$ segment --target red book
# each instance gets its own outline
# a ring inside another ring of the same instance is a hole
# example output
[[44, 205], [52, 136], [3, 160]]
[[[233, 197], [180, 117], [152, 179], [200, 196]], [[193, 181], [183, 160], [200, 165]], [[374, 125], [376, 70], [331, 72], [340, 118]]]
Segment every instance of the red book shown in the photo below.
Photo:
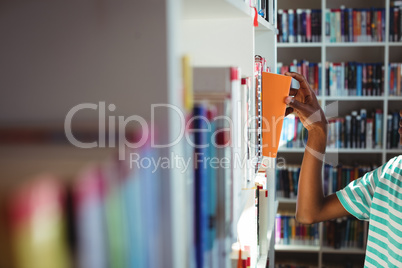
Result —
[[376, 13], [377, 11], [377, 39], [379, 42], [383, 41], [382, 38], [382, 15], [381, 10], [377, 10]]
[[309, 12], [306, 12], [306, 36], [307, 42], [311, 42], [312, 38], [311, 31], [311, 10], [306, 10]]
[[372, 20], [371, 15], [371, 11], [369, 10], [367, 10], [366, 15], [367, 22], [366, 31], [367, 36], [368, 40], [368, 41], [372, 41], [371, 26]]

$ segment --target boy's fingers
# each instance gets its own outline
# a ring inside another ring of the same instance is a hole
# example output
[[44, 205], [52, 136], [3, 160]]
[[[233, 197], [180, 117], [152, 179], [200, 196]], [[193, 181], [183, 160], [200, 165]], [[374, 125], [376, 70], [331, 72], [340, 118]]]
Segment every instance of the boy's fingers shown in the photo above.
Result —
[[297, 80], [300, 84], [300, 90], [304, 91], [306, 93], [310, 93], [309, 86], [304, 76], [298, 73], [292, 72], [286, 72], [285, 75], [290, 76]]
[[298, 90], [299, 89], [291, 88], [290, 88], [289, 92], [289, 96], [295, 96], [297, 94]]
[[293, 113], [294, 109], [291, 107], [287, 107], [285, 112], [285, 116], [289, 115], [289, 114]]
[[307, 105], [300, 102], [291, 97], [286, 97], [285, 99], [285, 103], [289, 105], [294, 110], [302, 112], [302, 113], [306, 111], [307, 109]]

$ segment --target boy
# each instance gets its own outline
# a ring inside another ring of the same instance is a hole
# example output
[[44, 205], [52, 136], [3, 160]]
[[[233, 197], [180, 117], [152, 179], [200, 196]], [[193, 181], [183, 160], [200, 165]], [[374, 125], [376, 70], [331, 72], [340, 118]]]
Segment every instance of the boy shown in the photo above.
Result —
[[[297, 113], [308, 132], [308, 138], [300, 172], [296, 212], [296, 220], [301, 223], [310, 224], [345, 216], [352, 215], [361, 220], [369, 220], [369, 229], [364, 267], [402, 267], [402, 155], [389, 160], [386, 164], [354, 181], [340, 191], [328, 196], [323, 196], [321, 173], [327, 138], [327, 121], [314, 93], [303, 76], [296, 73], [285, 73], [300, 82], [300, 89], [290, 89], [290, 96], [285, 98], [285, 103], [289, 106], [286, 111], [286, 115], [293, 112]], [[402, 144], [402, 119], [399, 130], [401, 137], [400, 141]], [[402, 109], [400, 115], [402, 116]]]

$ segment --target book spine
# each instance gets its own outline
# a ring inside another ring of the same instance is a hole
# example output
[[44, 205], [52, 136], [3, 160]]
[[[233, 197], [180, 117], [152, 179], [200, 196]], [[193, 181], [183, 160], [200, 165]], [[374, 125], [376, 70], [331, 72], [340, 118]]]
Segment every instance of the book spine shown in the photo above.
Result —
[[302, 16], [303, 10], [301, 9], [296, 9], [296, 13], [297, 27], [297, 42], [300, 43], [302, 42], [302, 27], [303, 25], [302, 20]]
[[353, 9], [353, 42], [357, 42], [359, 40], [357, 39], [358, 33], [358, 28], [359, 26], [357, 24], [357, 12], [359, 12], [355, 9]]
[[279, 9], [278, 11], [277, 18], [277, 25], [278, 31], [277, 42], [281, 43], [284, 42], [283, 39], [283, 28], [282, 19], [283, 13], [283, 9]]
[[400, 117], [399, 112], [394, 112], [392, 115], [392, 131], [391, 129], [392, 137], [391, 148], [398, 148], [399, 142], [400, 137], [398, 132], [399, 126], [399, 121]]
[[372, 20], [371, 14], [372, 14], [370, 10], [371, 9], [367, 9], [365, 10], [366, 12], [366, 37], [368, 42], [371, 42], [372, 40], [371, 28]]
[[360, 114], [361, 119], [360, 124], [360, 134], [359, 132], [360, 138], [360, 148], [366, 148], [366, 129], [367, 113], [365, 109], [361, 109]]
[[335, 26], [336, 38], [336, 42], [342, 42], [341, 31], [341, 10], [339, 9], [337, 9], [335, 13]]
[[337, 39], [337, 35], [336, 30], [337, 30], [336, 23], [336, 12], [335, 10], [331, 10], [330, 15], [331, 20], [330, 23], [330, 41], [333, 42], [337, 42], [336, 37]]
[[311, 9], [307, 9], [305, 10], [306, 14], [306, 42], [312, 42], [312, 37], [311, 20]]
[[282, 18], [282, 28], [283, 42], [285, 42], [285, 43], [289, 42], [288, 39], [288, 20], [287, 11], [283, 11]]
[[367, 42], [367, 31], [366, 27], [367, 23], [367, 14], [366, 10], [362, 9], [361, 12], [361, 41], [363, 42]]
[[374, 147], [373, 144], [373, 119], [371, 118], [367, 118], [366, 129], [366, 148], [370, 149]]
[[294, 21], [294, 11], [293, 9], [289, 9], [288, 12], [288, 18], [289, 24], [288, 22], [289, 39], [289, 43], [294, 43], [295, 41]]
[[326, 40], [324, 40], [328, 43], [331, 42], [331, 13], [330, 9], [326, 9], [325, 12], [325, 36]]
[[362, 80], [363, 76], [362, 69], [362, 64], [357, 64], [357, 79], [356, 94], [357, 96], [361, 96], [363, 95], [362, 92]]
[[348, 114], [345, 118], [345, 143], [346, 147], [344, 148], [352, 148], [352, 142], [351, 137], [352, 131], [351, 133], [352, 124], [351, 126], [352, 117], [349, 115]]
[[349, 42], [353, 42], [354, 41], [354, 37], [353, 35], [354, 31], [353, 14], [353, 9], [351, 8], [346, 9], [348, 10], [348, 38]]
[[387, 149], [391, 149], [392, 147], [392, 126], [393, 118], [392, 114], [388, 114], [387, 119], [387, 140], [386, 147]]
[[382, 147], [382, 131], [383, 123], [382, 125], [383, 119], [382, 109], [377, 109], [375, 115], [375, 148], [377, 149], [381, 149]]
[[340, 21], [341, 37], [341, 42], [345, 42], [346, 38], [345, 40], [345, 6], [341, 6], [340, 9]]
[[377, 41], [380, 42], [382, 41], [382, 13], [380, 9], [378, 9], [376, 10], [377, 16]]
[[307, 23], [306, 14], [306, 10], [303, 10], [302, 15], [302, 26], [301, 28], [302, 32], [301, 34], [302, 38], [302, 42], [306, 42], [306, 37]]

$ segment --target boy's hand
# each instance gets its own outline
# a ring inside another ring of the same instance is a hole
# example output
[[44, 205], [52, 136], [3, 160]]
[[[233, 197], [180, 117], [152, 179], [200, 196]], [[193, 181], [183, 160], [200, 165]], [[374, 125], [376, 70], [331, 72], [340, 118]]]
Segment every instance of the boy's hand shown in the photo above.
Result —
[[326, 134], [327, 126], [327, 121], [323, 111], [317, 100], [315, 93], [311, 89], [304, 76], [300, 74], [292, 72], [288, 72], [284, 75], [290, 76], [295, 79], [300, 83], [300, 88], [298, 89], [291, 88], [289, 94], [290, 96], [285, 98], [285, 103], [290, 106], [286, 108], [286, 116], [292, 112], [296, 112], [300, 119], [303, 124], [309, 132], [313, 132], [317, 131]]

